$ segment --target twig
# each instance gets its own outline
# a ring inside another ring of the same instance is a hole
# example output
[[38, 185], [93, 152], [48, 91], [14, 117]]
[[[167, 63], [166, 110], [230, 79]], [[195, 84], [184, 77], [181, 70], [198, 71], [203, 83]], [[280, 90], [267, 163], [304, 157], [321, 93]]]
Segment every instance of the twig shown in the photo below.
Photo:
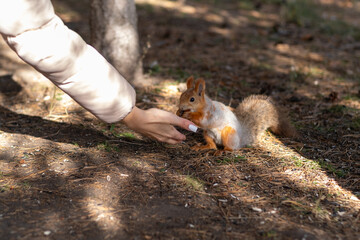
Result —
[[343, 137], [352, 137], [359, 138], [360, 136], [360, 134], [350, 134], [342, 136]]
[[61, 129], [59, 129], [56, 133], [43, 136], [39, 137], [42, 138], [46, 138], [55, 136], [59, 133]]
[[163, 193], [162, 184], [160, 180], [158, 180], [158, 179], [154, 174], [150, 173], [149, 174], [158, 182], [160, 189], [160, 197], [162, 197]]
[[224, 219], [225, 217], [226, 222], [229, 222], [229, 219], [227, 215], [221, 205], [221, 202], [218, 201], [218, 206], [223, 215]]
[[98, 165], [85, 166], [81, 168], [78, 169], [88, 169], [97, 168], [105, 166], [108, 166], [115, 163], [117, 161], [113, 161], [109, 162], [106, 162], [102, 164]]
[[129, 142], [121, 140], [108, 140], [108, 142], [119, 142], [135, 145], [147, 145], [143, 143], [137, 143]]

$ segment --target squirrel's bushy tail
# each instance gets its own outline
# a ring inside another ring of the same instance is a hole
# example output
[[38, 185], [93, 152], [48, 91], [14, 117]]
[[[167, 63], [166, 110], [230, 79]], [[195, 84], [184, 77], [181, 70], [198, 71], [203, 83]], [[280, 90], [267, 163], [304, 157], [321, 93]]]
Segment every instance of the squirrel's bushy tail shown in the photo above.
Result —
[[236, 109], [235, 113], [239, 120], [244, 126], [245, 131], [244, 134], [245, 134], [244, 138], [247, 139], [246, 146], [257, 142], [262, 133], [266, 130], [269, 129], [275, 134], [287, 137], [295, 137], [297, 134], [295, 128], [291, 125], [289, 120], [287, 116], [276, 106], [271, 98], [263, 95], [251, 95], [243, 100]]

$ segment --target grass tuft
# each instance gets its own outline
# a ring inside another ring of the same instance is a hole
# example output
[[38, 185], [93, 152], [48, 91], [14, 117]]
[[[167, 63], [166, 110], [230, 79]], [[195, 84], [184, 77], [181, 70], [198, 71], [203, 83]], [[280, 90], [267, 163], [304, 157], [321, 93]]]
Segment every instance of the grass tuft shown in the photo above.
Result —
[[318, 162], [322, 169], [326, 170], [326, 171], [331, 173], [336, 176], [340, 178], [344, 178], [347, 174], [346, 173], [343, 169], [336, 169], [333, 165], [328, 162], [327, 162], [324, 160], [320, 159]]
[[197, 191], [203, 191], [204, 189], [204, 185], [201, 180], [198, 179], [189, 175], [188, 174], [185, 178], [185, 182], [187, 186]]

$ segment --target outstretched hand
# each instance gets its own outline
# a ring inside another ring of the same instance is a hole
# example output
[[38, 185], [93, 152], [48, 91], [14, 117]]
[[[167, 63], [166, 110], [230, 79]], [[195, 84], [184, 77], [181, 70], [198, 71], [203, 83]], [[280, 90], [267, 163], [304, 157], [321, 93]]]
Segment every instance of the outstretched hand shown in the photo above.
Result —
[[197, 128], [194, 123], [186, 119], [179, 117], [172, 113], [158, 109], [154, 108], [148, 110], [144, 110], [134, 107], [132, 111], [122, 120], [128, 127], [137, 132], [153, 139], [171, 144], [176, 144], [182, 142], [187, 138], [182, 134], [176, 130], [174, 126], [178, 126], [184, 129], [196, 132]]

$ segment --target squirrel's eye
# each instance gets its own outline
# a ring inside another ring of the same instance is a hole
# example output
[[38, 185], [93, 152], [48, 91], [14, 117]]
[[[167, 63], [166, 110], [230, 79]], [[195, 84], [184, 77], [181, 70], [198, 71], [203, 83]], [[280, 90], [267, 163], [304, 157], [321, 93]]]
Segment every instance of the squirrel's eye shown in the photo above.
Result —
[[190, 100], [190, 102], [194, 102], [195, 100], [196, 99], [192, 97]]

